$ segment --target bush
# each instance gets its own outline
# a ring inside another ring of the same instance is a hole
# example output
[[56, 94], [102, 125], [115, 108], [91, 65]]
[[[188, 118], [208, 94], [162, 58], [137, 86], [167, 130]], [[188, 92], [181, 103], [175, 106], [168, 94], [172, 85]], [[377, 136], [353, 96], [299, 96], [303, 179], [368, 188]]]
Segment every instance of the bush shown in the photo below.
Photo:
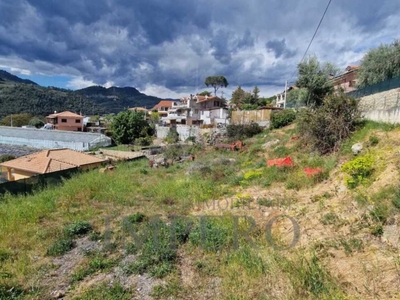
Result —
[[359, 183], [364, 183], [366, 178], [370, 176], [373, 170], [373, 166], [374, 160], [373, 156], [369, 154], [361, 157], [358, 157], [344, 164], [341, 168], [342, 171], [350, 175], [350, 178], [346, 179], [346, 183], [348, 187], [352, 188], [356, 187]]
[[377, 145], [379, 142], [379, 138], [377, 136], [373, 135], [372, 134], [369, 138], [370, 145], [373, 146]]
[[66, 253], [71, 250], [74, 246], [74, 244], [71, 238], [62, 237], [58, 239], [48, 248], [47, 253], [47, 255], [52, 256], [57, 256], [62, 255]]
[[233, 140], [241, 140], [245, 138], [249, 138], [253, 136], [262, 132], [262, 128], [256, 123], [252, 122], [252, 123], [244, 125], [228, 125], [227, 128], [227, 137]]
[[328, 96], [324, 99], [323, 105], [313, 110], [309, 109], [302, 110], [301, 114], [297, 117], [298, 131], [300, 136], [304, 144], [308, 144], [315, 149], [321, 154], [325, 154], [338, 150], [343, 140], [349, 137], [355, 129], [356, 123], [359, 118], [359, 113], [356, 100], [342, 93], [338, 95], [333, 94]]
[[136, 223], [140, 223], [146, 220], [147, 218], [143, 213], [137, 212], [137, 213], [130, 215], [127, 217], [127, 220], [133, 224]]
[[69, 224], [64, 227], [64, 234], [67, 236], [75, 236], [84, 235], [92, 231], [92, 227], [90, 223], [85, 221], [76, 221], [76, 222]]
[[296, 113], [294, 110], [290, 109], [284, 109], [286, 110], [274, 111], [272, 112], [270, 122], [270, 127], [271, 129], [275, 129], [284, 127], [293, 123], [296, 118]]
[[180, 139], [179, 140], [179, 135], [175, 128], [170, 128], [170, 129], [165, 139], [166, 142], [170, 144], [178, 143]]
[[141, 146], [147, 146], [151, 145], [153, 139], [152, 136], [146, 136], [144, 137], [140, 137], [136, 139], [135, 140], [135, 144]]

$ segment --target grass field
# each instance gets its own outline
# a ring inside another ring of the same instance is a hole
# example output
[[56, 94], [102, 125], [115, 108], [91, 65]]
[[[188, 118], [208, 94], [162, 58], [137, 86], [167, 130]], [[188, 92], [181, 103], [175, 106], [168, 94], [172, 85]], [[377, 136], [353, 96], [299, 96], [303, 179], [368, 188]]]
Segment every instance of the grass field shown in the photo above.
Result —
[[[293, 127], [275, 131], [267, 131], [246, 141], [244, 150], [240, 152], [216, 151], [212, 149], [196, 150], [196, 161], [176, 164], [167, 168], [150, 169], [146, 160], [119, 163], [113, 172], [100, 173], [96, 170], [82, 173], [58, 186], [49, 187], [26, 196], [5, 195], [0, 201], [0, 299], [51, 299], [58, 290], [68, 299], [252, 299], [358, 299], [395, 297], [399, 296], [397, 286], [371, 275], [383, 270], [389, 279], [397, 274], [396, 251], [378, 241], [390, 225], [397, 224], [400, 194], [394, 181], [398, 176], [397, 157], [394, 152], [399, 143], [397, 139], [398, 129], [374, 123], [367, 123], [362, 126], [349, 142], [344, 145], [340, 155], [320, 156], [305, 149], [292, 137], [296, 134]], [[369, 178], [353, 189], [343, 187], [346, 174], [339, 169], [343, 163], [354, 159], [349, 151], [350, 143], [363, 141], [366, 146], [365, 153], [375, 152], [377, 158]], [[295, 165], [290, 168], [266, 167], [267, 159], [279, 158], [291, 155]], [[323, 168], [323, 173], [315, 177], [306, 176], [304, 167]], [[339, 263], [356, 265], [350, 273], [339, 267]], [[386, 172], [391, 172], [392, 183], [384, 185]], [[265, 148], [265, 142], [279, 140], [276, 145]], [[366, 258], [377, 263], [374, 267], [362, 262]], [[294, 222], [299, 225], [299, 237], [295, 233]], [[290, 209], [281, 204], [290, 198]], [[351, 283], [352, 274], [358, 278]], [[382, 255], [374, 251], [377, 246]], [[379, 157], [388, 158], [384, 162]]]

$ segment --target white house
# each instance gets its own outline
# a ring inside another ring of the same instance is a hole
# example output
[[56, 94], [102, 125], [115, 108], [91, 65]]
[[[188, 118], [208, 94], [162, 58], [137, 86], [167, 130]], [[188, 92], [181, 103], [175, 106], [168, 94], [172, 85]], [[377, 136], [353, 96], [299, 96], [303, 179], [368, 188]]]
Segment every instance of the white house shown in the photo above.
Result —
[[216, 96], [209, 96], [191, 95], [188, 97], [183, 97], [180, 102], [175, 102], [169, 110], [167, 116], [161, 118], [161, 121], [170, 124], [182, 124], [191, 125], [212, 124], [216, 124], [220, 123], [227, 124], [229, 123], [229, 116], [228, 109], [224, 105], [223, 100]]

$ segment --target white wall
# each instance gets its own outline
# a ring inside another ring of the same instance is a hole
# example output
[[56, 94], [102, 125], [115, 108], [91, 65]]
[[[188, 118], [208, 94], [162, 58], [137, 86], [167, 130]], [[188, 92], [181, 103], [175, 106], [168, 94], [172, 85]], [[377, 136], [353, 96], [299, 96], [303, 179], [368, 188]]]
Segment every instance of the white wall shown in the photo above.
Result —
[[66, 142], [47, 140], [29, 139], [4, 136], [0, 135], [0, 144], [4, 144], [25, 146], [42, 149], [67, 148], [78, 151], [88, 151], [94, 148], [99, 147], [103, 147], [111, 145], [111, 141], [108, 137], [104, 137], [101, 139], [95, 139], [92, 143], [74, 142], [72, 141]]
[[[197, 136], [199, 133], [200, 129], [198, 126], [182, 125], [176, 125], [176, 129], [178, 134], [181, 141], [185, 141], [188, 137], [193, 136]], [[170, 127], [168, 127], [156, 125], [157, 137], [163, 139], [167, 136], [170, 129]]]

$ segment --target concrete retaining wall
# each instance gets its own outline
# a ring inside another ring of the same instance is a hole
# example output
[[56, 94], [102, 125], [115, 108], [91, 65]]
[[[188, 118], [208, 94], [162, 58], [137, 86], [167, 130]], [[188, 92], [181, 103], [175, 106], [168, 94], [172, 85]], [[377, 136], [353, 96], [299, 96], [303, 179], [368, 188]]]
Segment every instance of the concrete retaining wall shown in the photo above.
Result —
[[[183, 125], [176, 125], [176, 129], [178, 134], [181, 141], [185, 141], [188, 137], [193, 136], [198, 136], [201, 129], [197, 126]], [[162, 139], [166, 138], [170, 129], [170, 127], [158, 126], [157, 124], [156, 128], [157, 134], [157, 138], [161, 138]]]
[[359, 103], [359, 107], [361, 111], [364, 118], [371, 120], [380, 122], [393, 123], [400, 123], [400, 89], [396, 88], [388, 91], [378, 93], [360, 98]]

